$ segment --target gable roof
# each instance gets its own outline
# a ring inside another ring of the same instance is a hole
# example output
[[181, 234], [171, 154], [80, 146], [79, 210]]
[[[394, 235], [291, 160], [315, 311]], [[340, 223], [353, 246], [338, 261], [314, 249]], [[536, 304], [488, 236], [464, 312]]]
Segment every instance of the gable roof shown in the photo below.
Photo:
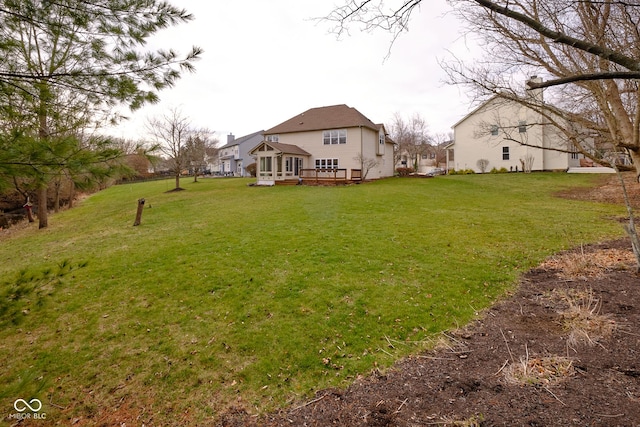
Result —
[[300, 155], [305, 156], [310, 156], [311, 154], [296, 145], [279, 143], [266, 141], [263, 141], [254, 148], [250, 150], [250, 154], [254, 154], [262, 145], [267, 145], [273, 148], [274, 150], [282, 152], [284, 154]]
[[266, 135], [332, 129], [354, 127], [358, 127], [362, 126], [376, 131], [380, 129], [381, 125], [377, 125], [357, 110], [344, 104], [329, 106], [312, 108], [288, 120], [265, 131]]
[[499, 98], [499, 95], [493, 95], [493, 96], [481, 103], [453, 125], [452, 128], [456, 127], [469, 118], [473, 116], [481, 110], [487, 106], [495, 100]]
[[517, 95], [513, 95], [506, 93], [497, 93], [492, 96], [480, 104], [452, 126], [453, 129], [471, 117], [477, 114], [481, 110], [489, 107], [491, 103], [496, 103], [500, 107], [506, 105], [519, 105], [530, 108], [532, 108], [527, 106], [533, 104], [530, 102], [528, 102], [526, 98]]
[[261, 130], [251, 134], [240, 137], [222, 146], [222, 147], [219, 148], [222, 149], [238, 145], [258, 135], [262, 135], [265, 131]]

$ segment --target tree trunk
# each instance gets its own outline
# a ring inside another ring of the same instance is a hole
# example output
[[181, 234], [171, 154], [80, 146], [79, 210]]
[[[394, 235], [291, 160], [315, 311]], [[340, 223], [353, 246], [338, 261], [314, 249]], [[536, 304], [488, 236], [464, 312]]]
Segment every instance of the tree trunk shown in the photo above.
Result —
[[33, 216], [32, 207], [33, 206], [31, 202], [30, 203], [30, 198], [27, 196], [25, 204], [23, 206], [25, 209], [27, 214], [28, 222], [31, 223], [35, 222], [35, 220]]
[[636, 151], [629, 150], [629, 153], [633, 163], [635, 169], [636, 181], [636, 182], [640, 182], [640, 152]]
[[75, 185], [73, 181], [73, 180], [68, 181], [70, 182], [69, 187], [70, 185], [69, 197], [69, 201], [68, 206], [70, 210], [73, 207], [75, 195]]
[[60, 192], [62, 183], [60, 178], [59, 177], [55, 180], [54, 184], [54, 188], [55, 192], [54, 197], [54, 213], [58, 213], [60, 209]]
[[180, 174], [178, 174], [180, 173], [176, 174], [175, 179], [175, 188], [178, 189], [180, 188], [179, 181], [180, 183]]
[[618, 168], [612, 162], [612, 165], [615, 169], [620, 182], [629, 218], [629, 224], [623, 224], [624, 229], [630, 238], [632, 246], [633, 252], [636, 258], [636, 273], [640, 276], [640, 240], [635, 225], [634, 214], [623, 177]]
[[[41, 140], [45, 141], [49, 134], [49, 131], [47, 123], [48, 111], [48, 103], [51, 97], [47, 81], [40, 81], [37, 86], [38, 86], [39, 104], [37, 114], [38, 115], [39, 127], [38, 135]], [[48, 227], [48, 199], [47, 194], [48, 186], [48, 182], [45, 174], [42, 174], [41, 181], [39, 184], [37, 191], [38, 197], [38, 209], [39, 229]]]
[[39, 229], [48, 227], [48, 218], [47, 195], [47, 188], [46, 184], [40, 186], [37, 191], [38, 197], [38, 211]]

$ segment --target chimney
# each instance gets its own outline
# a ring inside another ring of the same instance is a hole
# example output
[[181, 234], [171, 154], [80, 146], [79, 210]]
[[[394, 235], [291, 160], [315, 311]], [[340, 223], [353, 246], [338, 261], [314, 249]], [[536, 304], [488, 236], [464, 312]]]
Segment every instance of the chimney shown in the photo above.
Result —
[[231, 133], [230, 132], [227, 136], [227, 144], [228, 144], [234, 141], [235, 140], [235, 136]]
[[543, 78], [533, 75], [526, 81], [525, 85], [527, 96], [531, 97], [535, 101], [539, 102], [543, 102], [543, 88], [531, 88], [530, 85], [531, 83], [538, 84], [543, 82]]

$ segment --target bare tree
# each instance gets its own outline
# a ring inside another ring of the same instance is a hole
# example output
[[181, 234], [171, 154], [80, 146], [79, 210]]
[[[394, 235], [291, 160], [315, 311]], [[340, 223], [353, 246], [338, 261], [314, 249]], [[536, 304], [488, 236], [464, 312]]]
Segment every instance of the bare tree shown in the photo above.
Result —
[[397, 149], [395, 153], [395, 164], [397, 165], [404, 158], [408, 159], [406, 167], [410, 167], [417, 170], [420, 157], [424, 154], [428, 153], [431, 147], [430, 142], [433, 140], [429, 133], [427, 122], [423, 117], [416, 113], [408, 119], [404, 119], [399, 113], [395, 113], [391, 127], [391, 138], [397, 143]]
[[477, 165], [481, 172], [481, 173], [485, 173], [488, 167], [490, 162], [486, 159], [480, 159], [477, 161]]
[[215, 146], [218, 144], [218, 140], [211, 136], [215, 133], [206, 129], [193, 131], [193, 134], [188, 137], [185, 149], [186, 165], [191, 173], [194, 175], [194, 182], [197, 182], [198, 175], [203, 173], [207, 166], [209, 159], [215, 150]]
[[378, 166], [379, 162], [375, 159], [366, 157], [361, 154], [363, 153], [358, 153], [354, 158], [354, 160], [360, 163], [362, 172], [362, 181], [365, 181], [368, 174], [374, 167]]
[[180, 178], [183, 172], [187, 167], [187, 144], [190, 138], [194, 136], [194, 131], [189, 120], [177, 109], [173, 108], [166, 114], [160, 117], [156, 117], [148, 120], [147, 127], [147, 131], [160, 151], [166, 156], [169, 163], [169, 167], [175, 178], [175, 191], [183, 190], [180, 186]]

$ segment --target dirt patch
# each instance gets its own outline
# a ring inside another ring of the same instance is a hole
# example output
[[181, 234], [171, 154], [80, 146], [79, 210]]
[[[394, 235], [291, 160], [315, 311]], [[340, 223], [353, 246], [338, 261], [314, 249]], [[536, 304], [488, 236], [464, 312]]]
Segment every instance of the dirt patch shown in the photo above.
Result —
[[[482, 313], [476, 322], [463, 329], [442, 335], [449, 344], [432, 351], [406, 358], [384, 373], [377, 371], [357, 380], [346, 390], [329, 389], [320, 391], [312, 398], [276, 413], [254, 418], [241, 409], [232, 410], [222, 416], [218, 425], [230, 426], [516, 426], [640, 426], [640, 277], [635, 274], [635, 261], [628, 238], [616, 241], [582, 247], [555, 256], [524, 275], [515, 293]], [[622, 203], [620, 187], [614, 176], [605, 178], [598, 189], [580, 189], [563, 193], [563, 197]], [[630, 193], [636, 205], [640, 208], [640, 185], [630, 182]]]

